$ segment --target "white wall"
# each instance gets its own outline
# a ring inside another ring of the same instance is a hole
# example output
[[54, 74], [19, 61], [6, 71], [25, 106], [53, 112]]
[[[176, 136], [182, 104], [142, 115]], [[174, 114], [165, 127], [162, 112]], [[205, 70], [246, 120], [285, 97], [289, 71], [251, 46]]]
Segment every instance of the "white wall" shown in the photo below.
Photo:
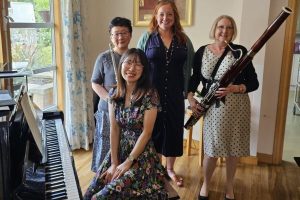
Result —
[[[236, 20], [239, 31], [238, 36], [235, 42], [242, 44], [249, 49], [278, 14], [283, 6], [287, 5], [287, 0], [269, 0], [259, 1], [261, 0], [228, 0], [224, 1], [214, 0], [194, 0], [192, 26], [183, 28], [190, 38], [196, 51], [202, 45], [206, 44], [211, 42], [208, 36], [211, 25], [214, 19], [221, 14], [226, 14], [230, 15]], [[258, 53], [253, 61], [257, 72], [261, 87], [250, 95], [252, 106], [251, 137], [251, 154], [255, 155], [256, 151], [267, 154], [272, 154], [275, 123], [279, 85], [282, 52], [284, 32], [284, 26], [282, 26], [278, 32], [270, 39], [265, 47]], [[113, 17], [120, 16], [127, 17], [133, 21], [133, 1], [113, 0], [87, 0], [82, 2], [82, 11], [85, 31], [84, 38], [86, 62], [89, 68], [87, 71], [91, 73], [94, 62], [98, 54], [108, 48], [109, 38], [107, 27], [109, 22]], [[134, 27], [132, 40], [129, 47], [135, 47], [141, 33], [147, 30], [147, 27]], [[199, 133], [199, 127], [195, 127], [195, 133]], [[198, 139], [197, 134], [194, 134], [193, 138]]]
[[[268, 0], [264, 1], [258, 0], [253, 0], [251, 1], [244, 1], [243, 6], [243, 10], [241, 18], [243, 23], [241, 23], [240, 36], [240, 43], [247, 47], [249, 50], [255, 42], [261, 35], [265, 30], [269, 23], [268, 24], [270, 1]], [[258, 79], [260, 83], [260, 87], [255, 91], [249, 94], [251, 102], [251, 128], [250, 147], [250, 151], [251, 155], [256, 155], [257, 150], [260, 118], [262, 87], [261, 87], [263, 80], [264, 59], [266, 48], [264, 46], [255, 57], [253, 61], [254, 66], [256, 71], [258, 75]], [[255, 9], [255, 14], [252, 13]]]
[[[273, 148], [276, 118], [278, 100], [279, 90], [279, 83], [280, 79], [282, 58], [282, 54], [284, 39], [284, 24], [273, 37], [269, 41], [266, 45], [266, 51], [265, 56], [263, 76], [263, 80], [261, 88], [262, 92], [261, 99], [261, 108], [259, 130], [258, 148], [258, 152], [272, 155], [273, 151]], [[277, 0], [270, 3], [269, 22], [270, 24], [277, 16], [280, 10], [283, 6], [288, 5], [288, 0]]]

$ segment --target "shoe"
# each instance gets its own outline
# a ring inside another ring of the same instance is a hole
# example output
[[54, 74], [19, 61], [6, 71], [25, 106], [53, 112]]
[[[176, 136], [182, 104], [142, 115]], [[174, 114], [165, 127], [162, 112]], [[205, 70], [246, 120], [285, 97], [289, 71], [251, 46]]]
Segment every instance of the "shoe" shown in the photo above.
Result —
[[207, 196], [203, 196], [199, 195], [198, 198], [198, 200], [209, 200], [209, 197]]
[[183, 178], [179, 176], [177, 176], [173, 169], [167, 169], [167, 173], [170, 179], [174, 182], [175, 182], [178, 187], [183, 187]]

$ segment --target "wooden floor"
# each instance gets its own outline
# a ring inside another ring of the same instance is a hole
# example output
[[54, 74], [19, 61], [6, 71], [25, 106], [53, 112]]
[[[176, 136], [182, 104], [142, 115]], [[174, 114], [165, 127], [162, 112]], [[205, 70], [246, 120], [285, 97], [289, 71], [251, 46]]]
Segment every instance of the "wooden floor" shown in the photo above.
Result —
[[[288, 162], [284, 161], [282, 165], [276, 166], [261, 164], [257, 166], [242, 164], [239, 165], [236, 174], [235, 184], [234, 188], [236, 197], [237, 200], [300, 200], [300, 168], [293, 162]], [[192, 149], [192, 156], [186, 156], [186, 154], [177, 160], [175, 166], [175, 171], [179, 174], [184, 177], [185, 187], [179, 188], [172, 184], [182, 200], [196, 200], [200, 189], [203, 173], [198, 164], [198, 149]], [[93, 151], [78, 150], [74, 151], [75, 163], [83, 195], [86, 190], [94, 174], [90, 169], [92, 152]], [[224, 199], [225, 166], [225, 163], [221, 163], [216, 169], [212, 180], [210, 194], [210, 200], [219, 200]]]

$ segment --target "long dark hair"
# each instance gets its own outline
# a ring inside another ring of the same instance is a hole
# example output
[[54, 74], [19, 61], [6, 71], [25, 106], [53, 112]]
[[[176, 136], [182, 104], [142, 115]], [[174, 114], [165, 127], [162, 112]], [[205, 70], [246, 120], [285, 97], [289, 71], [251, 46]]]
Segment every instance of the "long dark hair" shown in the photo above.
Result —
[[150, 68], [147, 57], [146, 56], [144, 52], [140, 49], [135, 48], [131, 48], [126, 51], [122, 56], [120, 60], [117, 72], [117, 86], [116, 91], [112, 97], [112, 100], [119, 101], [120, 99], [124, 99], [126, 92], [126, 82], [121, 73], [122, 67], [123, 62], [130, 56], [137, 57], [141, 60], [140, 61], [143, 66], [143, 71], [141, 76], [138, 80], [136, 86], [136, 87], [133, 92], [133, 97], [132, 99], [133, 103], [138, 101], [142, 97], [153, 87], [151, 87], [150, 78]]
[[185, 44], [187, 40], [187, 39], [184, 33], [183, 34], [183, 29], [180, 23], [180, 18], [178, 10], [175, 3], [174, 4], [174, 0], [160, 0], [156, 5], [153, 12], [151, 20], [149, 24], [149, 30], [151, 33], [155, 31], [158, 31], [158, 24], [156, 18], [156, 16], [160, 7], [164, 6], [169, 4], [171, 6], [174, 13], [174, 19], [173, 30], [172, 30], [174, 34], [177, 38], [179, 42], [179, 44]]

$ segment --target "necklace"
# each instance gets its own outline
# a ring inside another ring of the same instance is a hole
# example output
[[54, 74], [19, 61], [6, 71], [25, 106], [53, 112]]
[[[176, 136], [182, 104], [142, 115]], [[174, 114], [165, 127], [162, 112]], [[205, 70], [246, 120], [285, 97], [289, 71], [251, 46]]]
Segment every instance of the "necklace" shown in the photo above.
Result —
[[[129, 106], [131, 106], [133, 102], [134, 91], [133, 93], [133, 91], [131, 92], [126, 92], [125, 97], [125, 102], [124, 103], [126, 107]], [[127, 101], [127, 105], [126, 103]]]

